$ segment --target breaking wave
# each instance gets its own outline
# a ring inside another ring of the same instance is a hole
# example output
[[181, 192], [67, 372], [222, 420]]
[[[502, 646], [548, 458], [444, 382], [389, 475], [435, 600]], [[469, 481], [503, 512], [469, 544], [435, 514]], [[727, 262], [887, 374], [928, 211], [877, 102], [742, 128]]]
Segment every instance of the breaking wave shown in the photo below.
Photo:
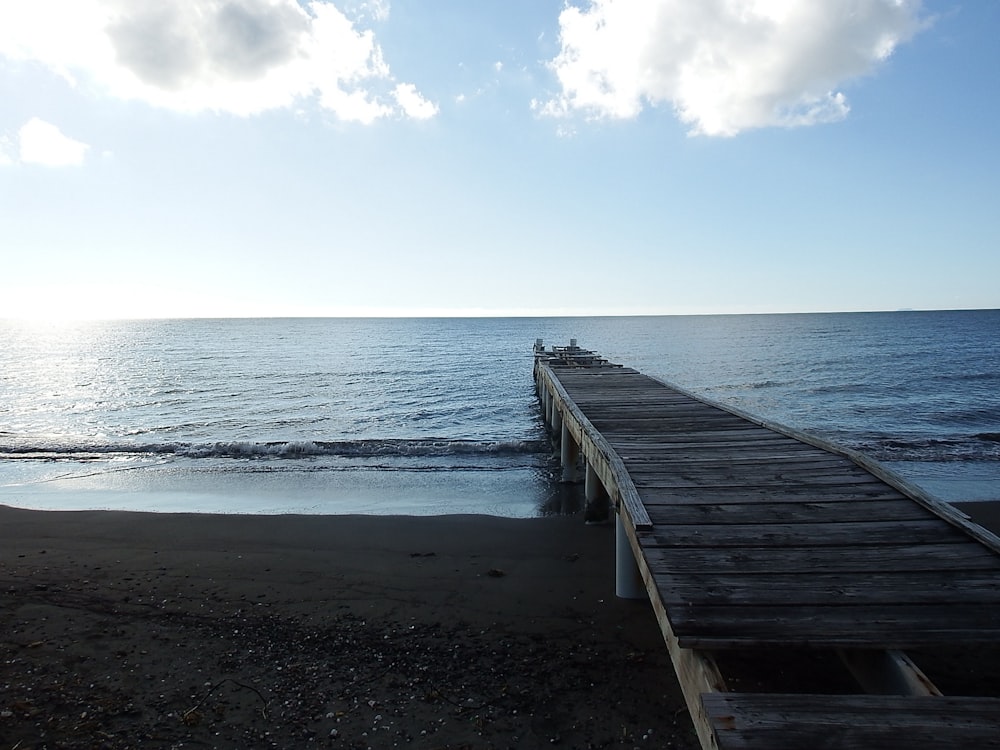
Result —
[[502, 457], [541, 453], [547, 449], [547, 443], [539, 440], [485, 441], [424, 438], [420, 439], [379, 439], [328, 441], [236, 441], [201, 443], [178, 442], [166, 443], [90, 443], [46, 441], [17, 445], [0, 445], [0, 459], [80, 459], [143, 455], [191, 458], [271, 459], [298, 459], [314, 457], [339, 457], [348, 458], [482, 456]]

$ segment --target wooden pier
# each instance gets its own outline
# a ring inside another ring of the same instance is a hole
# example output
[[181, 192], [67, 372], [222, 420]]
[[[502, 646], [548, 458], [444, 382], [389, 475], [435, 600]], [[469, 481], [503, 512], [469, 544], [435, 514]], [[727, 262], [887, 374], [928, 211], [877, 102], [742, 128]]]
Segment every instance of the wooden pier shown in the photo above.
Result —
[[[709, 401], [572, 345], [546, 350], [539, 340], [535, 346], [535, 379], [547, 424], [560, 444], [565, 481], [575, 481], [582, 461], [588, 505], [608, 504], [615, 514], [620, 541], [619, 596], [648, 595], [657, 617], [702, 746], [724, 750], [768, 748], [1000, 748], [1000, 697], [944, 696], [906, 653], [906, 649], [1000, 643], [1000, 538], [862, 456]], [[734, 654], [756, 657], [765, 667], [776, 653], [806, 662], [830, 657], [856, 689], [801, 692], [793, 685], [752, 692], [731, 691], [725, 666]]]

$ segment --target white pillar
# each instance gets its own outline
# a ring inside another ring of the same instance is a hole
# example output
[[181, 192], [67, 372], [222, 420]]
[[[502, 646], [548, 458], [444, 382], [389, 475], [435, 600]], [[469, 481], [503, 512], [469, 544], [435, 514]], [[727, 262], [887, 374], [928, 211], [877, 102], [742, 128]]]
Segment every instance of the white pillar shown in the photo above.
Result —
[[625, 599], [647, 599], [647, 593], [626, 532], [622, 518], [622, 512], [620, 509], [616, 515], [616, 596]]

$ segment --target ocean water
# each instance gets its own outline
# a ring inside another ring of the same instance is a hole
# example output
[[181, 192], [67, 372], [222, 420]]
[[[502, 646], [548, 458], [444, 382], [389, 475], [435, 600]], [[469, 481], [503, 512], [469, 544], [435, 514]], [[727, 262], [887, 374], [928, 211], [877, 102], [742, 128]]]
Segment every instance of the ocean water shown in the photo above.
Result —
[[477, 513], [521, 517], [573, 511], [579, 506], [579, 488], [563, 487], [541, 422], [532, 382], [532, 345], [537, 337], [561, 346], [575, 337], [581, 346], [708, 397], [863, 452], [946, 501], [1000, 500], [1000, 311], [979, 311], [605, 318], [348, 319], [169, 320], [62, 323], [0, 322], [0, 503], [31, 508], [89, 508], [232, 513]]

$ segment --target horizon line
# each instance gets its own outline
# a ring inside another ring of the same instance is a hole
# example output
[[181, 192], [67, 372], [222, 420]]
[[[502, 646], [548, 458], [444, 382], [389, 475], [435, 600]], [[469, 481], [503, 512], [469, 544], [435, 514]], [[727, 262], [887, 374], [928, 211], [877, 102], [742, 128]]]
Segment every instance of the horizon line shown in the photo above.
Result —
[[0, 315], [0, 321], [30, 323], [145, 321], [190, 320], [289, 320], [330, 319], [353, 320], [436, 319], [599, 318], [679, 317], [793, 315], [867, 314], [888, 313], [953, 312], [967, 312], [996, 310], [1000, 307], [894, 308], [837, 310], [791, 310], [668, 312], [627, 312], [511, 311], [439, 310], [427, 311], [409, 310], [405, 311], [365, 310], [354, 312], [262, 314], [214, 314], [89, 316], [45, 315]]

